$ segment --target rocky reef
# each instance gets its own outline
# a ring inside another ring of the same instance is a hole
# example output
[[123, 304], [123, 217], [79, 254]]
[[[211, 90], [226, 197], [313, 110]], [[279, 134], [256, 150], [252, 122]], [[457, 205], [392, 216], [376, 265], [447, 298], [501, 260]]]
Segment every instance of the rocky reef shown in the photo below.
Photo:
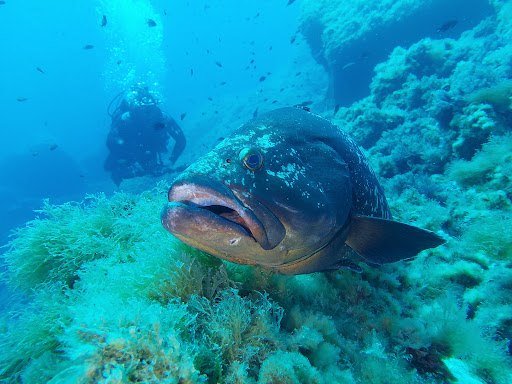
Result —
[[[447, 2], [440, 0], [417, 1], [413, 0], [391, 1], [366, 1], [352, 0], [348, 1], [304, 0], [300, 29], [308, 42], [314, 58], [325, 67], [331, 78], [331, 92], [336, 103], [346, 106], [366, 96], [374, 74], [374, 69], [377, 64], [386, 60], [391, 51], [398, 45], [406, 47], [426, 37], [435, 39], [450, 38], [458, 38], [465, 31], [473, 28], [481, 21], [493, 14], [493, 8], [487, 0], [455, 0]], [[401, 67], [395, 67], [398, 72]]]

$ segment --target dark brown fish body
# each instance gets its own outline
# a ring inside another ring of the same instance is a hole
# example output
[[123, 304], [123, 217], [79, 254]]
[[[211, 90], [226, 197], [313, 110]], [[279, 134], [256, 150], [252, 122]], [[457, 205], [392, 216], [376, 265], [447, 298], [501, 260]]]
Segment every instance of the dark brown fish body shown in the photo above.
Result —
[[302, 274], [343, 268], [357, 270], [353, 262], [358, 260], [376, 264], [390, 263], [413, 257], [421, 250], [438, 246], [444, 242], [441, 237], [429, 231], [391, 220], [391, 214], [383, 190], [363, 153], [347, 134], [321, 117], [296, 108], [282, 108], [258, 116], [242, 126], [210, 152], [190, 166], [176, 179], [169, 192], [169, 202], [162, 214], [162, 223], [167, 230], [189, 245], [225, 260], [241, 264], [257, 265], [286, 274]]
[[147, 19], [147, 25], [150, 27], [155, 27], [157, 25], [155, 21], [151, 19]]
[[105, 15], [102, 16], [101, 27], [103, 27], [107, 25], [107, 19]]

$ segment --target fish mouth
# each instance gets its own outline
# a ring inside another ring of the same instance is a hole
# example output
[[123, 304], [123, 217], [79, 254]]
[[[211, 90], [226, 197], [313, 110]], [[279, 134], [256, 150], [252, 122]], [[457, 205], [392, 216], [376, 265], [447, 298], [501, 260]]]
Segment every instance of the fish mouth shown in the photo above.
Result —
[[[246, 194], [235, 193], [222, 182], [200, 175], [192, 174], [174, 183], [169, 191], [168, 198], [169, 202], [162, 213], [162, 224], [167, 230], [175, 235], [196, 241], [210, 243], [213, 248], [218, 241], [224, 240], [223, 246], [234, 245], [242, 238], [253, 243], [258, 243], [265, 251], [273, 248], [284, 238], [284, 228], [278, 219], [253, 198]], [[282, 236], [273, 234], [276, 227], [282, 227]]]
[[209, 205], [205, 206], [197, 206], [197, 208], [206, 210], [214, 214], [243, 228], [246, 232], [248, 236], [252, 238], [256, 241], [256, 239], [252, 232], [251, 228], [246, 221], [240, 215], [237, 210], [236, 210], [224, 205]]

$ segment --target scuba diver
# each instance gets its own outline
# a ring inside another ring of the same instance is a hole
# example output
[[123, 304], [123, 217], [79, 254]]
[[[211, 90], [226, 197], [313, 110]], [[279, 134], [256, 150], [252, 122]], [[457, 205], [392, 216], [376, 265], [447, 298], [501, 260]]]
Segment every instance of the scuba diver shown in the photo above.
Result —
[[[108, 135], [106, 144], [109, 150], [109, 154], [104, 164], [104, 169], [111, 174], [111, 178], [118, 187], [122, 180], [145, 175], [160, 176], [171, 169], [163, 162], [162, 153], [166, 153], [170, 135], [175, 141], [174, 148], [169, 159], [170, 165], [174, 164], [185, 148], [186, 140], [182, 130], [172, 117], [162, 112], [155, 97], [149, 92], [148, 88], [139, 84], [134, 86], [128, 92], [122, 91], [109, 103], [108, 112], [112, 119], [111, 129]], [[119, 104], [111, 114], [110, 108], [117, 100]]]

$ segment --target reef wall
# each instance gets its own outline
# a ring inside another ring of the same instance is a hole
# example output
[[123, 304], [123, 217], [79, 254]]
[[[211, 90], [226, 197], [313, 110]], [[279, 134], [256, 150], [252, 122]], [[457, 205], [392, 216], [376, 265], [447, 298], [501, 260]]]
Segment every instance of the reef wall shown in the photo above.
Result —
[[359, 99], [368, 95], [370, 82], [374, 74], [374, 68], [377, 63], [384, 61], [394, 48], [399, 45], [405, 48], [424, 37], [441, 38], [457, 38], [466, 30], [471, 29], [484, 19], [493, 13], [493, 8], [487, 0], [460, 0], [446, 1], [440, 0], [416, 1], [411, 0], [401, 1], [367, 1], [353, 0], [340, 2], [325, 0], [305, 0], [303, 6], [303, 14], [300, 28], [306, 39], [316, 60], [324, 66], [331, 76], [331, 91], [337, 105], [347, 106]]

